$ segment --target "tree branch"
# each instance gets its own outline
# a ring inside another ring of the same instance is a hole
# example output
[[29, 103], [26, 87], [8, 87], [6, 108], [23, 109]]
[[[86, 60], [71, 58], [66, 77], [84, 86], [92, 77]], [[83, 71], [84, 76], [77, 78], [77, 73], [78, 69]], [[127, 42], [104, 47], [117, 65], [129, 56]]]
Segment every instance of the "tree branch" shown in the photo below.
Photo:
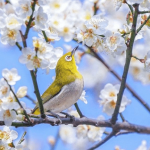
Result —
[[140, 27], [138, 28], [136, 33], [138, 33], [140, 31], [150, 18], [150, 14], [148, 17]]
[[93, 150], [100, 146], [106, 142], [115, 135], [115, 132], [113, 130], [111, 133], [98, 143], [94, 146], [88, 149], [89, 150]]
[[135, 4], [133, 5], [135, 9], [133, 19], [132, 29], [130, 42], [129, 43], [129, 47], [127, 48], [126, 55], [126, 60], [123, 73], [121, 84], [118, 95], [117, 96], [117, 101], [115, 109], [111, 120], [112, 124], [115, 124], [117, 120], [117, 115], [118, 117], [119, 110], [121, 103], [122, 97], [124, 92], [127, 76], [128, 72], [131, 59], [133, 46], [134, 41], [136, 34], [136, 28], [138, 13], [139, 9], [138, 11], [139, 4]]
[[[125, 130], [128, 131], [143, 134], [150, 134], [150, 127], [140, 126], [141, 125], [132, 124], [128, 122], [118, 122], [114, 125], [112, 124], [110, 120], [98, 120], [90, 118], [85, 117], [81, 118], [76, 118], [72, 119], [68, 118], [53, 118], [48, 117], [44, 118], [32, 118], [30, 119], [32, 123], [32, 124], [29, 123], [24, 121], [22, 122], [14, 122], [13, 121], [12, 126], [19, 127], [30, 127], [34, 126], [38, 124], [49, 124], [53, 126], [59, 125], [61, 119], [62, 124], [69, 125], [67, 124], [71, 124], [75, 127], [77, 127], [79, 125], [84, 125], [82, 124], [88, 125], [92, 125], [98, 127], [107, 127], [111, 128], [115, 131]], [[3, 125], [4, 125], [4, 121], [0, 121], [0, 126]]]

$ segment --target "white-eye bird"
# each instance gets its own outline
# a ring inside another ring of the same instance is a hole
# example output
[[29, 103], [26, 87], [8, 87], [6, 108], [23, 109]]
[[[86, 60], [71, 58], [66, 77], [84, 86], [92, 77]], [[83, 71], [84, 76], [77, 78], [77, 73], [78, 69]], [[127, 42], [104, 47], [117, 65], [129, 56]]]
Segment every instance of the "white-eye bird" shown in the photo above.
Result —
[[[68, 108], [77, 102], [77, 101], [81, 95], [81, 94], [83, 90], [83, 78], [82, 76], [77, 69], [76, 62], [75, 64], [75, 59], [74, 55], [76, 50], [77, 50], [78, 46], [71, 51], [73, 52], [69, 52], [65, 54], [58, 60], [57, 65], [55, 70], [56, 74], [56, 77], [54, 81], [42, 95], [41, 97], [43, 101], [44, 111], [50, 111], [54, 113], [58, 113]], [[34, 109], [33, 109], [32, 113], [36, 115], [38, 115], [40, 114], [40, 110], [38, 105], [38, 103]]]

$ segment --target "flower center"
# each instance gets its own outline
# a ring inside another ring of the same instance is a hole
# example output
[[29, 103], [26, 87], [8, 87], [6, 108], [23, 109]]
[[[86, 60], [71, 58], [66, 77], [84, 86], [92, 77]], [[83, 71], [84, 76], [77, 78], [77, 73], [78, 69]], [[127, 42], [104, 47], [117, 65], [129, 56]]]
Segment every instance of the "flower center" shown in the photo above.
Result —
[[68, 27], [64, 27], [64, 30], [62, 30], [66, 33], [70, 32], [69, 31], [69, 28]]
[[59, 9], [60, 8], [60, 4], [59, 3], [55, 3], [54, 6], [54, 8]]
[[114, 92], [110, 92], [109, 95], [111, 97], [115, 97], [116, 94]]
[[114, 100], [113, 99], [110, 103], [111, 107], [115, 108], [116, 104]]
[[110, 37], [110, 42], [112, 45], [116, 43], [117, 37], [113, 36]]
[[14, 40], [15, 38], [16, 33], [15, 32], [14, 30], [9, 30], [7, 34], [9, 38]]
[[7, 92], [8, 90], [8, 87], [3, 87], [1, 91], [4, 96]]
[[12, 18], [8, 23], [8, 25], [15, 25], [20, 23], [14, 18]]

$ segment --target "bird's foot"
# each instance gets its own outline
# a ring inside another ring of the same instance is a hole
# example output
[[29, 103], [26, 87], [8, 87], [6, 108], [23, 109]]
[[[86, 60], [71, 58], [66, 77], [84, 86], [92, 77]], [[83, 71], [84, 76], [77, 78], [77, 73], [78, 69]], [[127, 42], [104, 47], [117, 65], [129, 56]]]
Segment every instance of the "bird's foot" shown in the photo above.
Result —
[[58, 114], [51, 112], [53, 111], [47, 111], [51, 114], [53, 114], [51, 115], [59, 120], [58, 126], [59, 124], [63, 124], [62, 123], [60, 116]]
[[66, 118], [70, 118], [70, 122], [71, 121], [75, 120], [75, 117], [74, 116], [64, 112], [59, 112], [62, 114], [66, 115]]

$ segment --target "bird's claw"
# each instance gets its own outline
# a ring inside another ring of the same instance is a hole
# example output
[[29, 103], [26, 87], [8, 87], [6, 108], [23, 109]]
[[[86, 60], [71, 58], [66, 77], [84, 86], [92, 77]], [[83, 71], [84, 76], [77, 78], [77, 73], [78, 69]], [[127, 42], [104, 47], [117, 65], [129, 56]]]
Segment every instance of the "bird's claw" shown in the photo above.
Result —
[[55, 113], [54, 113], [51, 111], [49, 111], [53, 116], [54, 117], [58, 119], [59, 121], [60, 122], [56, 124], [58, 125], [62, 124], [62, 120], [61, 120], [59, 115]]
[[71, 121], [75, 120], [75, 117], [74, 116], [64, 112], [59, 112], [62, 114], [66, 115], [66, 118], [70, 118]]

